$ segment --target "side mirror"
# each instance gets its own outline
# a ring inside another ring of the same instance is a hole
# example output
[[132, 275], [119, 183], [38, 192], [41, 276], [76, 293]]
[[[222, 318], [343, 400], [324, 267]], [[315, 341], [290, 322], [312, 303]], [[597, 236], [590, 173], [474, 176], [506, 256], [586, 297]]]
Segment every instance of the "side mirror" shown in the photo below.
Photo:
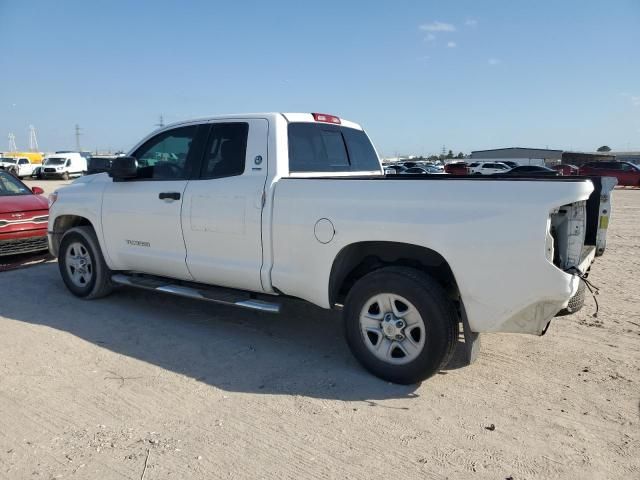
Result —
[[116, 180], [121, 180], [135, 178], [137, 175], [138, 168], [138, 164], [137, 160], [133, 157], [118, 157], [113, 160], [109, 174], [109, 176]]
[[43, 189], [41, 187], [35, 186], [31, 189], [33, 193], [37, 195], [41, 195], [45, 193]]

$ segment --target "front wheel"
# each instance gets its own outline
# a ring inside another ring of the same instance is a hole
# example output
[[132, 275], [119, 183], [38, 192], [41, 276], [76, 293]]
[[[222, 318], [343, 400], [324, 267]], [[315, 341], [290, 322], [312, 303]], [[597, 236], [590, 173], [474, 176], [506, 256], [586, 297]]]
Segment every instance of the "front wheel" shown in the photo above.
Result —
[[62, 179], [66, 181], [69, 180], [69, 174], [68, 172], [64, 172], [62, 175]]
[[85, 226], [71, 229], [64, 234], [60, 245], [58, 262], [60, 273], [67, 288], [76, 296], [87, 299], [99, 298], [108, 295], [113, 289], [111, 282], [111, 272], [104, 260], [95, 232], [91, 227]]
[[458, 320], [453, 304], [441, 286], [429, 276], [414, 269], [402, 267], [386, 267], [368, 274], [358, 281], [348, 294], [344, 311], [345, 328], [347, 341], [354, 355], [366, 369], [382, 379], [401, 384], [417, 383], [432, 376], [448, 362], [454, 350], [458, 332]]

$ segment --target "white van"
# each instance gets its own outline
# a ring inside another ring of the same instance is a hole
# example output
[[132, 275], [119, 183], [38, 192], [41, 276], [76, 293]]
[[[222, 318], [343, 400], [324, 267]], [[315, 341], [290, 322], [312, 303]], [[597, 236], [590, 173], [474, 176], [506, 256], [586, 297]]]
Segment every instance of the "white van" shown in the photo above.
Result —
[[57, 153], [46, 158], [43, 162], [44, 166], [42, 170], [42, 174], [44, 178], [61, 178], [66, 180], [72, 177], [77, 177], [86, 174], [87, 170], [87, 160], [80, 153], [72, 152], [66, 153]]

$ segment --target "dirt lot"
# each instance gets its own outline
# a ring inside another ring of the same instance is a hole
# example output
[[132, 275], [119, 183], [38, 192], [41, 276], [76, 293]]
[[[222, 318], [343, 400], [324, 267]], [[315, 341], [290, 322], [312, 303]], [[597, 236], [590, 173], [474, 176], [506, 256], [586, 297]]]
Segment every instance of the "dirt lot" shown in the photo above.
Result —
[[[368, 480], [374, 478], [516, 478], [640, 478], [640, 191], [617, 190], [614, 196], [615, 208], [606, 255], [597, 261], [591, 280], [601, 288], [599, 317], [593, 318], [593, 300], [579, 313], [553, 322], [546, 336], [485, 335], [479, 361], [462, 369], [456, 357], [444, 372], [419, 386], [403, 387], [385, 383], [367, 374], [356, 364], [344, 344], [338, 316], [294, 302], [286, 303], [284, 315], [272, 316], [126, 289], [99, 301], [82, 301], [71, 296], [62, 285], [54, 262], [0, 273], [0, 477], [10, 479], [35, 478], [140, 479], [147, 463], [144, 479], [213, 478], [343, 478]], [[49, 188], [52, 182], [34, 182]]]

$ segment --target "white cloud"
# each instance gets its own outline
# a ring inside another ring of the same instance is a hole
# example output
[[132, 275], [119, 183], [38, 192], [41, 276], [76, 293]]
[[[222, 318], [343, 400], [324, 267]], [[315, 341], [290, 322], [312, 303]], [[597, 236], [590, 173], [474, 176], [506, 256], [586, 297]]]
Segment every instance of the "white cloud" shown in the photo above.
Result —
[[450, 48], [455, 48], [457, 46], [456, 42], [450, 41], [447, 43], [447, 47]]
[[428, 33], [424, 38], [424, 41], [429, 42], [431, 42], [435, 40], [436, 36], [432, 33]]
[[630, 97], [632, 105], [635, 106], [640, 107], [640, 96], [632, 96], [634, 95], [630, 96]]
[[488, 60], [488, 64], [493, 66], [501, 63], [501, 60], [500, 60], [496, 58], [491, 58]]
[[465, 25], [467, 26], [474, 27], [478, 25], [478, 21], [475, 19], [468, 19], [465, 21]]
[[419, 28], [424, 31], [433, 32], [452, 32], [456, 31], [456, 27], [454, 25], [447, 23], [436, 21], [426, 24], [420, 25]]

